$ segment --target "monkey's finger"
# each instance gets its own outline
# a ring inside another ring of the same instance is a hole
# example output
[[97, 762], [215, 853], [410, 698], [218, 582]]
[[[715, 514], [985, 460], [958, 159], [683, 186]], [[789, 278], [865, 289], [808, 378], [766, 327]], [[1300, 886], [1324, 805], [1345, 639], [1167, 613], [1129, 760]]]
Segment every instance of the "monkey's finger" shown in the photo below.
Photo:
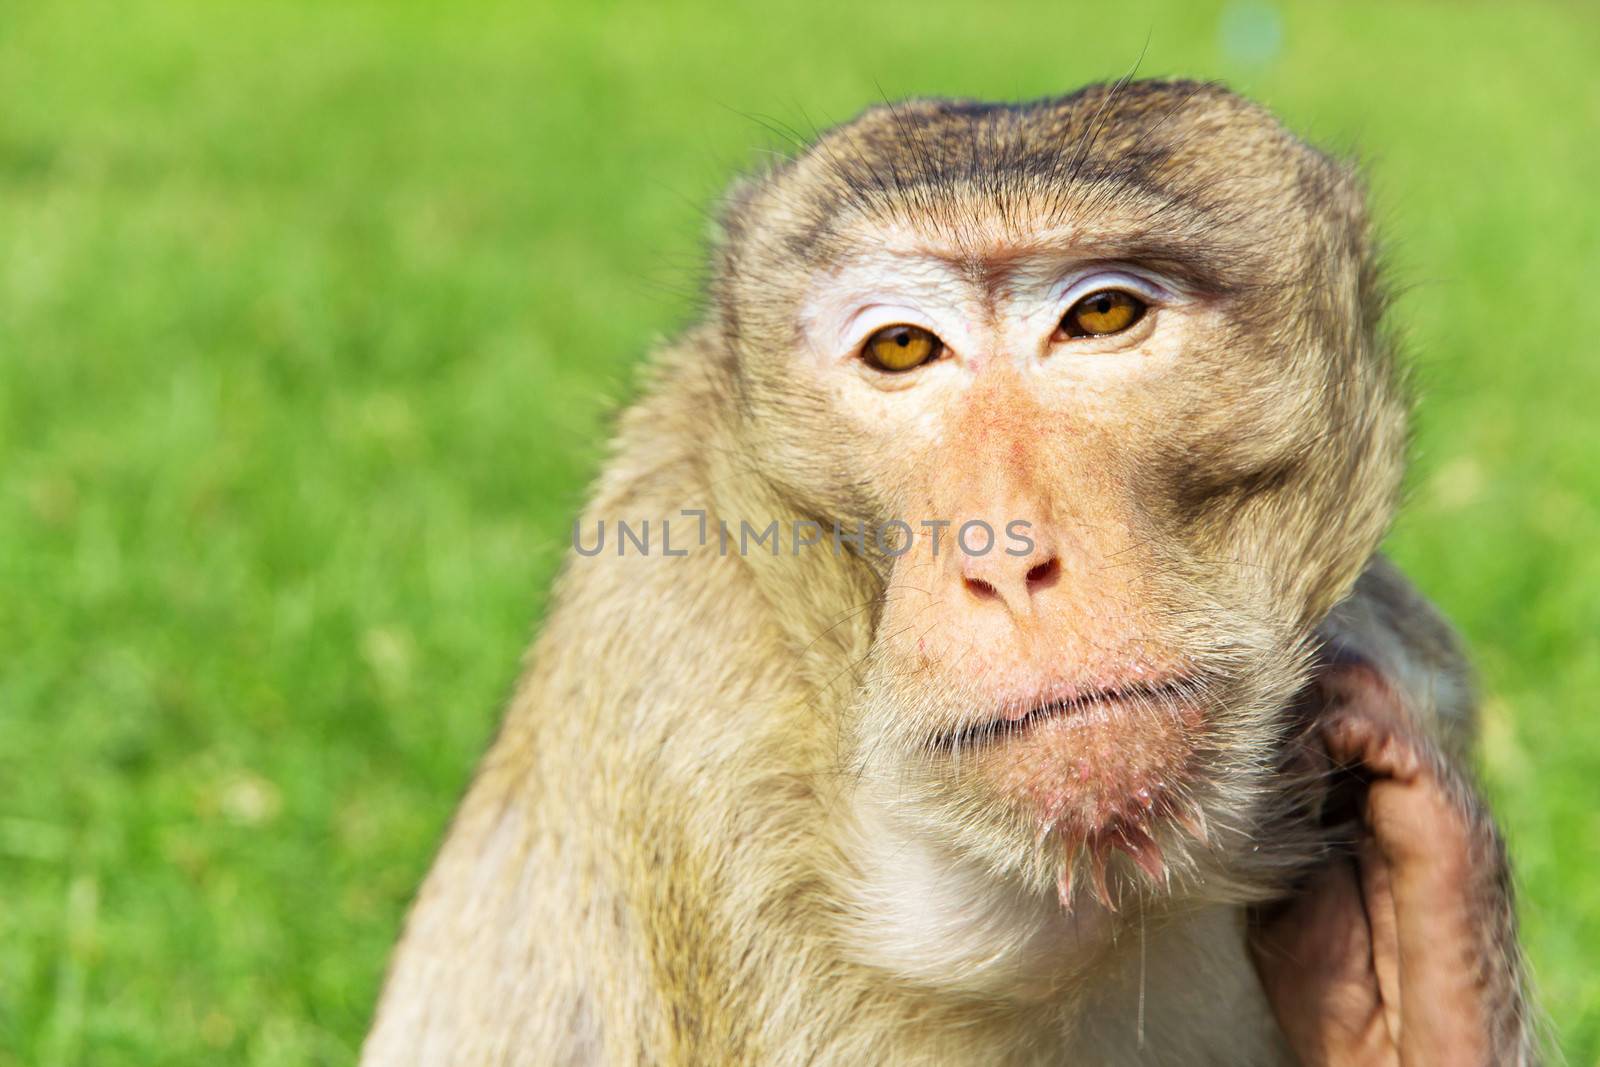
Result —
[[1384, 1016], [1378, 983], [1372, 965], [1372, 943], [1354, 864], [1339, 859], [1322, 870], [1286, 910], [1254, 931], [1249, 945], [1269, 1003], [1298, 1058], [1305, 1063], [1385, 1063], [1395, 1050]]
[[1391, 729], [1359, 714], [1340, 712], [1331, 717], [1324, 726], [1323, 733], [1330, 756], [1340, 764], [1357, 766], [1375, 779], [1392, 779], [1408, 783], [1428, 771], [1428, 762], [1423, 757], [1427, 742], [1405, 732]]
[[1389, 863], [1374, 839], [1365, 836], [1357, 845], [1357, 852], [1361, 891], [1371, 940], [1372, 962], [1388, 1030], [1398, 1045], [1402, 1021], [1402, 1012], [1399, 942]]
[[1489, 972], [1480, 935], [1483, 908], [1475, 893], [1483, 864], [1474, 843], [1471, 825], [1449, 795], [1430, 774], [1408, 782], [1393, 780], [1374, 782], [1368, 797], [1368, 822], [1374, 834], [1370, 850], [1379, 855], [1371, 870], [1385, 872], [1394, 918], [1394, 952], [1402, 1012], [1401, 1047], [1407, 1063], [1483, 1064], [1490, 1061], [1488, 1009], [1483, 977]]

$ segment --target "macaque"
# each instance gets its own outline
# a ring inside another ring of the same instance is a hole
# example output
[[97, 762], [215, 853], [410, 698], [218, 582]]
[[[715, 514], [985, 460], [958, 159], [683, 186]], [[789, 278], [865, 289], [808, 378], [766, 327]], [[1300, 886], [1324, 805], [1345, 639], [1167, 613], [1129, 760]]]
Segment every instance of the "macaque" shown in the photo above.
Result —
[[701, 322], [655, 356], [644, 396], [625, 413], [579, 529], [652, 526], [656, 552], [622, 540], [571, 554], [509, 710], [410, 913], [365, 1047], [364, 1064], [1504, 1064], [1535, 1056], [1503, 847], [1469, 780], [1472, 687], [1451, 631], [1377, 550], [1397, 506], [1408, 411], [1361, 185], [1348, 167], [1299, 141], [1263, 109], [1211, 84], [1153, 81], [1099, 86], [1020, 106], [925, 99], [876, 107], [728, 195]]

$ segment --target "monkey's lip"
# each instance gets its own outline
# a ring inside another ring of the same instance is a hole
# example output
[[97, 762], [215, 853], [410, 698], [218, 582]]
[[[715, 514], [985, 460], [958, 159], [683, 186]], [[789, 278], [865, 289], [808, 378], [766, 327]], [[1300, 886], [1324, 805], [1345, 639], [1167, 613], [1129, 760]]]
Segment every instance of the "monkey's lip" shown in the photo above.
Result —
[[959, 744], [997, 742], [1016, 735], [1027, 733], [1047, 722], [1087, 725], [1104, 722], [1116, 716], [1148, 709], [1165, 709], [1177, 711], [1188, 717], [1199, 713], [1195, 695], [1199, 687], [1195, 679], [1176, 676], [1169, 679], [1094, 688], [1074, 689], [1063, 695], [1040, 700], [1020, 713], [1001, 714], [955, 731], [947, 740]]

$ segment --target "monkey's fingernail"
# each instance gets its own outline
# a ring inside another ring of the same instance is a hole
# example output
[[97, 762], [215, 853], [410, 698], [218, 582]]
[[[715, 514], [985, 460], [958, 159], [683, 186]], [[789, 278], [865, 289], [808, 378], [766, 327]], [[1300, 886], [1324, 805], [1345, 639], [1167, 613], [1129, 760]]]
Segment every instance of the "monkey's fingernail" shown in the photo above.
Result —
[[1058, 899], [1064, 911], [1070, 914], [1073, 909], [1072, 905], [1074, 884], [1074, 860], [1069, 856], [1064, 863], [1057, 882]]

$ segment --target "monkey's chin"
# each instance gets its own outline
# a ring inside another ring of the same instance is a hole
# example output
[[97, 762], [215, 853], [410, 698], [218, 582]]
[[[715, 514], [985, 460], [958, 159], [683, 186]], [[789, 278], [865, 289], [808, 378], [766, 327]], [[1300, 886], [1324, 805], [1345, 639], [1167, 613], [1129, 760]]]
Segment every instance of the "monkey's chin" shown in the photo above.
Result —
[[1099, 891], [1107, 855], [1113, 851], [1125, 852], [1148, 878], [1158, 880], [1166, 869], [1158, 843], [1163, 827], [1174, 822], [1198, 839], [1206, 837], [1201, 813], [1190, 803], [1197, 746], [1206, 723], [1204, 710], [1180, 685], [1100, 692], [1065, 703], [1046, 704], [994, 731], [980, 758], [990, 782], [1036, 826], [1040, 843], [1054, 838], [1064, 849], [1063, 903], [1070, 894], [1071, 871], [1080, 852], [1087, 857]]

